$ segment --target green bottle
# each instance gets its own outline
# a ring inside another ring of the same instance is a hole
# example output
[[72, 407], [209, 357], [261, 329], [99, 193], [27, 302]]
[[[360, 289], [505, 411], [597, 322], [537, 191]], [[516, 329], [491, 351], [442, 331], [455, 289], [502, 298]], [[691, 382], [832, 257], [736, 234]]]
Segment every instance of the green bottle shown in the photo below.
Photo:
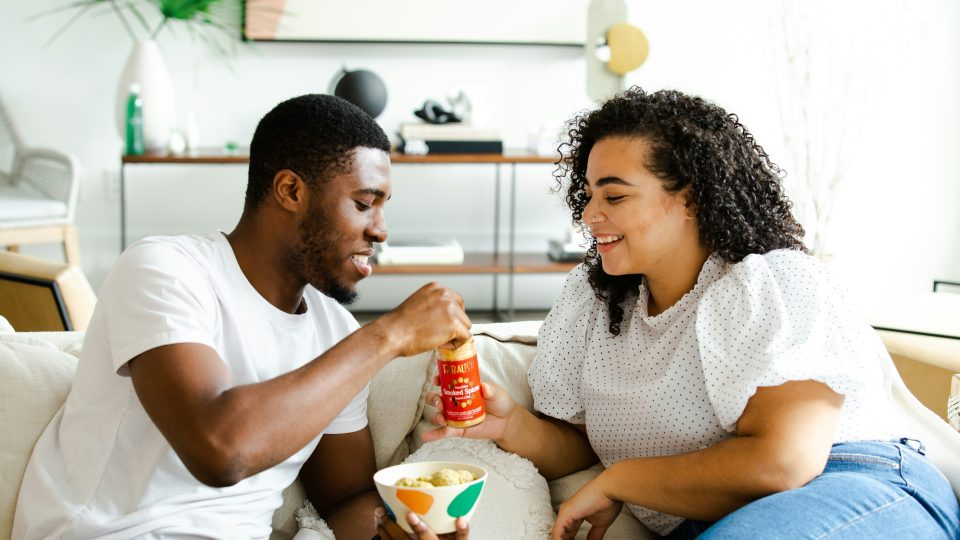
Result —
[[125, 128], [125, 155], [143, 155], [145, 151], [143, 140], [142, 100], [140, 96], [140, 85], [136, 83], [131, 84], [126, 107]]

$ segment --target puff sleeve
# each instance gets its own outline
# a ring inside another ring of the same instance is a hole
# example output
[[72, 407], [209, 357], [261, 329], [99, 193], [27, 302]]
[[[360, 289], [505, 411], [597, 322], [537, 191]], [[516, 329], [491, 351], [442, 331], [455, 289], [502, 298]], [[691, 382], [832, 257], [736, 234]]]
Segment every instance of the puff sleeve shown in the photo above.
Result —
[[879, 384], [882, 377], [875, 361], [876, 353], [866, 325], [845, 308], [840, 292], [833, 286], [819, 261], [798, 251], [780, 250], [761, 255], [749, 255], [707, 290], [699, 305], [695, 327], [708, 396], [723, 428], [732, 433], [749, 400], [760, 386], [777, 386], [792, 380], [818, 380], [846, 397], [844, 408], [858, 407], [858, 396], [864, 388]]
[[582, 264], [570, 272], [559, 296], [541, 326], [539, 333], [537, 354], [528, 372], [528, 380], [534, 400], [534, 408], [543, 414], [580, 425], [585, 422], [584, 404], [581, 391], [581, 381], [586, 352], [586, 344], [596, 323], [597, 311], [601, 304], [588, 283], [586, 270]]

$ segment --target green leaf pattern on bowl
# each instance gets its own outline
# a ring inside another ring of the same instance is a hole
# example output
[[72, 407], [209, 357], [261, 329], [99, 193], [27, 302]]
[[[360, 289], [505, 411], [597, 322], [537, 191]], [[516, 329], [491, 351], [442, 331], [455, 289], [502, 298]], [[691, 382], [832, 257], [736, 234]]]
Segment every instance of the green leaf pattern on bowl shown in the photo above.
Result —
[[483, 487], [483, 482], [479, 482], [469, 486], [453, 499], [447, 508], [447, 514], [454, 518], [466, 515], [473, 507], [480, 495]]

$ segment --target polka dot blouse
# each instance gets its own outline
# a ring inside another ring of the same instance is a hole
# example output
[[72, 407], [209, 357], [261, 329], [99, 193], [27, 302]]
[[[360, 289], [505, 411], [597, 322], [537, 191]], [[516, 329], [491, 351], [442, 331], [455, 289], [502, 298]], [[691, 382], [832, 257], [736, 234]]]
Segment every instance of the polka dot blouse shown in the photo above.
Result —
[[[552, 417], [587, 426], [589, 441], [605, 466], [632, 457], [672, 455], [695, 451], [734, 436], [737, 421], [758, 386], [776, 386], [792, 380], [818, 380], [845, 396], [836, 441], [891, 439], [895, 435], [880, 363], [886, 353], [876, 334], [844, 306], [842, 297], [817, 259], [793, 250], [780, 250], [749, 256], [734, 265], [712, 255], [704, 264], [695, 287], [670, 308], [657, 316], [647, 315], [647, 288], [641, 283], [638, 295], [627, 298], [620, 336], [609, 334], [607, 309], [590, 288], [582, 265], [571, 271], [559, 297], [540, 329], [537, 354], [528, 375], [537, 410]], [[635, 515], [651, 530], [665, 535], [683, 520], [628, 504]]]

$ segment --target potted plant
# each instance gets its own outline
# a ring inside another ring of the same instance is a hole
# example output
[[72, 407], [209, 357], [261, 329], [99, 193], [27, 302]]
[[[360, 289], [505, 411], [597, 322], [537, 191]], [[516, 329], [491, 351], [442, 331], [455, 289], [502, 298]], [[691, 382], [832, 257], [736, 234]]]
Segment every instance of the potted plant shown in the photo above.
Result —
[[[117, 125], [122, 135], [124, 127], [124, 113], [130, 88], [135, 83], [139, 85], [143, 104], [143, 142], [148, 151], [161, 151], [166, 149], [177, 117], [173, 84], [156, 40], [169, 27], [184, 26], [194, 39], [205, 43], [217, 54], [225, 58], [231, 54], [240, 19], [241, 0], [76, 0], [35, 16], [33, 18], [64, 12], [72, 12], [72, 17], [48, 40], [49, 45], [85, 15], [113, 11], [135, 45], [123, 69], [117, 92]], [[189, 125], [186, 129], [189, 143], [191, 129]]]

